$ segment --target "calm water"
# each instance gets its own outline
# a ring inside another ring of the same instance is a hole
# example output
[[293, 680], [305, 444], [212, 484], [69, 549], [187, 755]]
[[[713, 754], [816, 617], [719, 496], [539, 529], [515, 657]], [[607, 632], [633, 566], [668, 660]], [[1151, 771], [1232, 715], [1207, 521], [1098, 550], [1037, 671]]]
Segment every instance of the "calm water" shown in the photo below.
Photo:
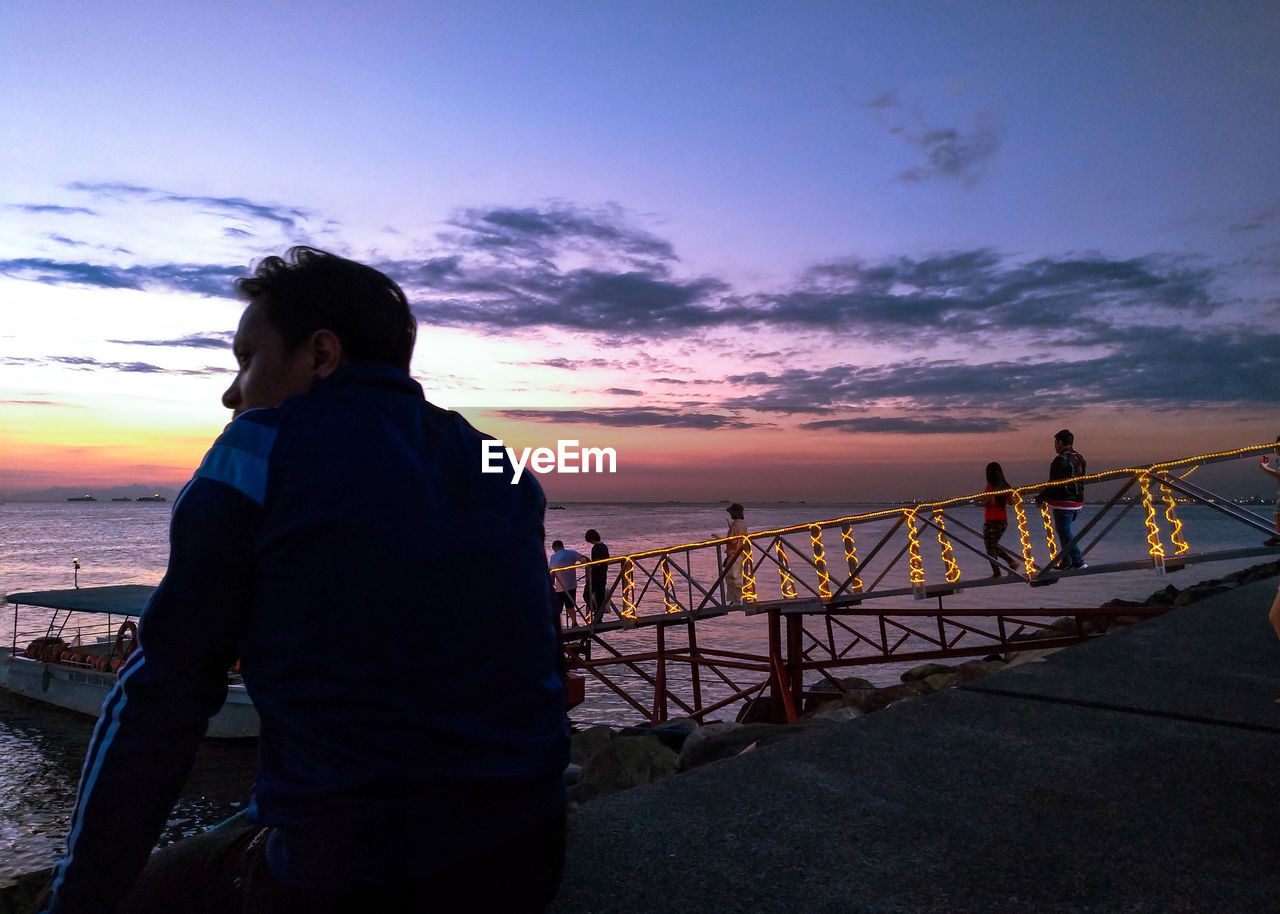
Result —
[[[69, 587], [73, 584], [72, 558], [80, 559], [79, 584], [158, 583], [166, 564], [169, 503], [64, 503], [0, 504], [0, 593]], [[0, 692], [0, 887], [15, 875], [50, 865], [61, 851], [92, 721]], [[722, 536], [727, 522], [723, 504], [573, 504], [547, 513], [547, 540], [562, 539], [572, 548], [589, 552], [581, 536], [588, 527], [598, 528], [614, 555]], [[1172, 582], [1180, 588], [1263, 560], [1252, 559], [1198, 565], [1168, 577], [1140, 571], [1067, 579], [1052, 587], [1033, 589], [1018, 585], [970, 590], [947, 598], [948, 606], [1091, 607], [1115, 597], [1139, 600]], [[207, 743], [165, 833], [164, 844], [235, 813], [247, 801], [253, 778], [254, 747]], [[1256, 544], [1264, 537], [1205, 508], [1187, 507], [1180, 511], [1194, 553]], [[753, 531], [865, 513], [870, 505], [775, 504], [747, 506], [747, 520]], [[761, 618], [736, 615], [699, 624], [699, 644], [733, 650], [760, 650]], [[1090, 563], [1139, 558], [1146, 553], [1141, 511], [1134, 509], [1089, 556]], [[574, 711], [575, 721], [623, 724], [636, 718], [620, 701], [588, 691], [588, 702]], [[982, 577], [988, 572], [985, 559], [961, 551], [956, 555], [966, 576]], [[862, 672], [878, 684], [896, 681], [903, 665], [883, 665]], [[981, 509], [961, 508], [955, 516], [980, 529]], [[13, 616], [0, 611], [0, 637], [9, 642]], [[860, 544], [873, 542], [874, 525], [857, 528]], [[942, 578], [929, 557], [925, 569], [931, 582]], [[1016, 530], [1005, 536], [1005, 546], [1016, 546]], [[827, 549], [838, 551], [838, 535]]]

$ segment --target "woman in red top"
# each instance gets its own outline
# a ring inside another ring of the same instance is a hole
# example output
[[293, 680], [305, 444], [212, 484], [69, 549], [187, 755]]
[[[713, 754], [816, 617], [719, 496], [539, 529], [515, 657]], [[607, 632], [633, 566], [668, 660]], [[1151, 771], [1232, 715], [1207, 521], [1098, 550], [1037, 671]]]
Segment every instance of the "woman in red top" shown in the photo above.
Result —
[[[1011, 496], [1008, 492], [1001, 494], [990, 494], [983, 497], [984, 515], [983, 534], [986, 552], [989, 557], [992, 569], [992, 577], [1000, 577], [1003, 571], [997, 561], [1000, 557], [999, 542], [1007, 528], [1007, 505]], [[990, 462], [986, 467], [986, 486], [985, 491], [989, 493], [1011, 488], [1004, 475], [1001, 465], [997, 462]], [[1013, 566], [1009, 565], [1011, 572]]]

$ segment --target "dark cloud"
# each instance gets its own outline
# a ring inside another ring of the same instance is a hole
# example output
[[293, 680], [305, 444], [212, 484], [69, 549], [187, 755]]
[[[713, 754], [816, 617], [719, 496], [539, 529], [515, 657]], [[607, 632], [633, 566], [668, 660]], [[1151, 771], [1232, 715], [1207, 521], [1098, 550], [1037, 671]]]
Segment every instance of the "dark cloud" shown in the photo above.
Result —
[[53, 241], [67, 246], [78, 247], [89, 247], [88, 242], [78, 241], [62, 235], [54, 234], [47, 234], [46, 237]]
[[[493, 260], [462, 254], [417, 263], [395, 262], [378, 264], [410, 291], [416, 316], [430, 323], [504, 330], [549, 327], [591, 333], [660, 337], [721, 328], [773, 327], [795, 330], [833, 331], [875, 342], [903, 342], [923, 348], [960, 335], [980, 344], [983, 333], [1027, 332], [1030, 342], [1079, 346], [1106, 344], [1115, 339], [1117, 323], [1145, 308], [1169, 308], [1203, 317], [1218, 307], [1209, 290], [1215, 274], [1157, 257], [1117, 260], [1094, 253], [1015, 264], [986, 248], [918, 258], [904, 257], [871, 263], [853, 260], [822, 263], [803, 274], [791, 289], [772, 294], [738, 294], [716, 277], [675, 278], [664, 264], [579, 267], [563, 270], [543, 255]], [[538, 219], [535, 211], [520, 211], [508, 221], [552, 238], [567, 219]], [[579, 213], [573, 223], [582, 235], [588, 217]], [[591, 237], [613, 238], [613, 228]]]
[[1228, 229], [1230, 233], [1237, 233], [1258, 231], [1270, 226], [1280, 215], [1280, 205], [1269, 207], [1256, 211], [1237, 223], [1230, 225]]
[[196, 264], [169, 264], [125, 267], [81, 262], [58, 261], [44, 258], [20, 258], [0, 261], [0, 275], [53, 286], [70, 285], [85, 285], [103, 288], [184, 292], [206, 296], [235, 298], [232, 281], [246, 273], [243, 267]]
[[991, 125], [980, 125], [972, 132], [965, 134], [950, 128], [931, 128], [917, 134], [905, 133], [906, 141], [924, 150], [927, 163], [907, 169], [897, 175], [900, 181], [915, 182], [938, 178], [958, 179], [969, 186], [976, 185], [985, 173], [988, 164], [999, 149], [999, 137]]
[[20, 365], [59, 365], [78, 370], [109, 370], [127, 373], [156, 374], [186, 376], [204, 376], [228, 374], [235, 374], [234, 369], [210, 366], [200, 369], [172, 369], [145, 362], [133, 362], [105, 361], [90, 357], [72, 356], [46, 356], [44, 357], [11, 357], [0, 360], [3, 364]]
[[148, 202], [185, 204], [209, 209], [221, 215], [230, 215], [263, 220], [278, 224], [292, 234], [298, 227], [298, 221], [308, 218], [309, 212], [301, 208], [255, 202], [242, 197], [227, 197], [182, 195], [155, 188], [123, 183], [103, 182], [71, 182], [68, 189], [116, 199], [129, 198], [145, 198]]
[[1008, 418], [994, 417], [957, 418], [948, 416], [926, 418], [875, 416], [842, 419], [820, 420], [800, 424], [801, 428], [809, 430], [833, 430], [846, 433], [939, 434], [984, 434], [1011, 430], [1015, 426]]
[[885, 123], [890, 134], [924, 153], [924, 162], [898, 173], [897, 180], [908, 182], [932, 180], [959, 180], [967, 186], [974, 186], [980, 181], [1000, 147], [999, 133], [990, 117], [983, 115], [978, 118], [973, 130], [964, 132], [953, 127], [930, 124], [920, 109], [904, 105], [897, 90], [888, 90], [862, 105], [874, 112], [878, 119]]
[[9, 204], [8, 208], [31, 214], [46, 214], [69, 215], [79, 214], [88, 215], [97, 215], [96, 211], [85, 207], [75, 206], [67, 206], [47, 204]]
[[758, 372], [728, 377], [728, 382], [760, 391], [722, 401], [722, 408], [798, 413], [889, 404], [936, 411], [947, 409], [989, 410], [997, 403], [1005, 416], [1043, 409], [1045, 403], [1079, 406], [1120, 406], [1151, 409], [1209, 407], [1230, 403], [1253, 403], [1269, 406], [1275, 398], [1266, 384], [1257, 382], [1280, 371], [1280, 334], [1229, 335], [1171, 327], [1143, 327], [1134, 329], [1105, 356], [1068, 361], [1032, 361], [1028, 359], [971, 364], [953, 360], [913, 360], [872, 367], [841, 365], [820, 370], [790, 369], [775, 373]]
[[720, 307], [715, 296], [727, 287], [716, 279], [677, 280], [639, 271], [621, 273], [587, 268], [562, 272], [547, 263], [516, 269], [471, 269], [452, 284], [473, 296], [430, 300], [416, 299], [412, 309], [420, 319], [437, 324], [481, 326], [504, 330], [539, 326], [589, 332], [634, 333], [649, 336], [665, 336], [695, 327], [705, 327], [740, 321], [746, 313], [731, 307]]
[[674, 250], [669, 242], [627, 224], [620, 208], [612, 207], [595, 210], [559, 203], [541, 209], [517, 208], [466, 209], [456, 215], [450, 222], [460, 232], [453, 237], [460, 246], [505, 255], [551, 257], [570, 251], [602, 251], [634, 262], [657, 263], [675, 260]]
[[72, 182], [66, 186], [72, 190], [92, 193], [96, 195], [120, 198], [128, 196], [147, 196], [162, 193], [156, 189], [118, 182]]
[[795, 290], [760, 299], [763, 319], [770, 323], [795, 328], [841, 328], [874, 342], [908, 341], [918, 346], [929, 346], [948, 338], [994, 332], [1026, 331], [1037, 341], [1062, 345], [1095, 345], [1116, 340], [1118, 321], [1145, 308], [1164, 308], [1204, 317], [1219, 307], [1208, 290], [1214, 274], [1209, 270], [1183, 268], [1155, 257], [1115, 260], [1094, 254], [1009, 265], [994, 251], [981, 249], [944, 254], [922, 259], [902, 258], [872, 264], [850, 261], [823, 264], [809, 270]]
[[735, 416], [712, 413], [695, 413], [643, 408], [603, 408], [585, 410], [563, 409], [511, 409], [499, 411], [501, 415], [507, 418], [549, 423], [584, 424], [608, 427], [655, 427], [675, 429], [695, 429], [704, 430], [753, 428], [761, 424]]
[[605, 389], [604, 393], [623, 396], [642, 396], [644, 392], [640, 390], [634, 389], [615, 387]]
[[132, 345], [171, 348], [222, 349], [231, 348], [234, 331], [223, 331], [203, 334], [194, 334], [175, 339], [163, 340], [127, 340], [113, 339], [108, 342]]

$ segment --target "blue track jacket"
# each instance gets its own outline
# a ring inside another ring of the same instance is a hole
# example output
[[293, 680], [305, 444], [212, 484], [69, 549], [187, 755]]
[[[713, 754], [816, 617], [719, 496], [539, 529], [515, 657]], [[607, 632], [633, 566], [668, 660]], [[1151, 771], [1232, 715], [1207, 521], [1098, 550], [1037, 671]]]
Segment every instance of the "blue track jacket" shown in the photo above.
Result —
[[564, 813], [568, 734], [559, 669], [558, 624], [543, 545], [544, 496], [532, 475], [481, 474], [481, 435], [459, 416], [426, 403], [420, 385], [394, 367], [362, 362], [344, 367], [277, 408], [247, 411], [228, 425], [174, 505], [168, 571], [141, 617], [140, 643], [105, 703], [86, 759], [66, 857], [58, 866], [52, 912], [112, 911], [139, 873], [178, 795], [211, 715], [226, 697], [226, 671], [237, 658], [261, 719], [258, 776], [249, 817], [280, 827], [270, 845], [271, 869], [288, 881], [326, 889], [414, 876], [424, 865], [473, 852]]

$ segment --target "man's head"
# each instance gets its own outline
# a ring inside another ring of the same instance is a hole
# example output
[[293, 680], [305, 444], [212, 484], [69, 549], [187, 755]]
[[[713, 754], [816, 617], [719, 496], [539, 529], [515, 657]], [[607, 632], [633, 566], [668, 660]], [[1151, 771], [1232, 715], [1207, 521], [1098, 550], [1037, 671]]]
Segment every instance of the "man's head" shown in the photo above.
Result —
[[555, 551], [559, 551], [564, 549], [564, 545], [563, 541], [557, 539], [552, 542], [552, 549]]
[[305, 392], [316, 377], [324, 377], [348, 362], [372, 361], [390, 364], [407, 372], [417, 330], [403, 292], [393, 281], [373, 268], [309, 247], [294, 247], [287, 252], [287, 258], [267, 257], [258, 266], [253, 276], [236, 280], [237, 290], [249, 303], [241, 319], [233, 347], [240, 373], [223, 396], [223, 403], [237, 415], [249, 409], [274, 406], [293, 395]]
[[1065, 428], [1055, 433], [1054, 440], [1055, 452], [1060, 453], [1073, 447], [1074, 441], [1074, 434]]
[[730, 517], [736, 519], [744, 519], [744, 509], [742, 505], [737, 503], [732, 503], [726, 510]]
[[600, 534], [594, 529], [588, 529], [584, 535], [584, 538], [586, 542], [594, 544], [600, 542]]

